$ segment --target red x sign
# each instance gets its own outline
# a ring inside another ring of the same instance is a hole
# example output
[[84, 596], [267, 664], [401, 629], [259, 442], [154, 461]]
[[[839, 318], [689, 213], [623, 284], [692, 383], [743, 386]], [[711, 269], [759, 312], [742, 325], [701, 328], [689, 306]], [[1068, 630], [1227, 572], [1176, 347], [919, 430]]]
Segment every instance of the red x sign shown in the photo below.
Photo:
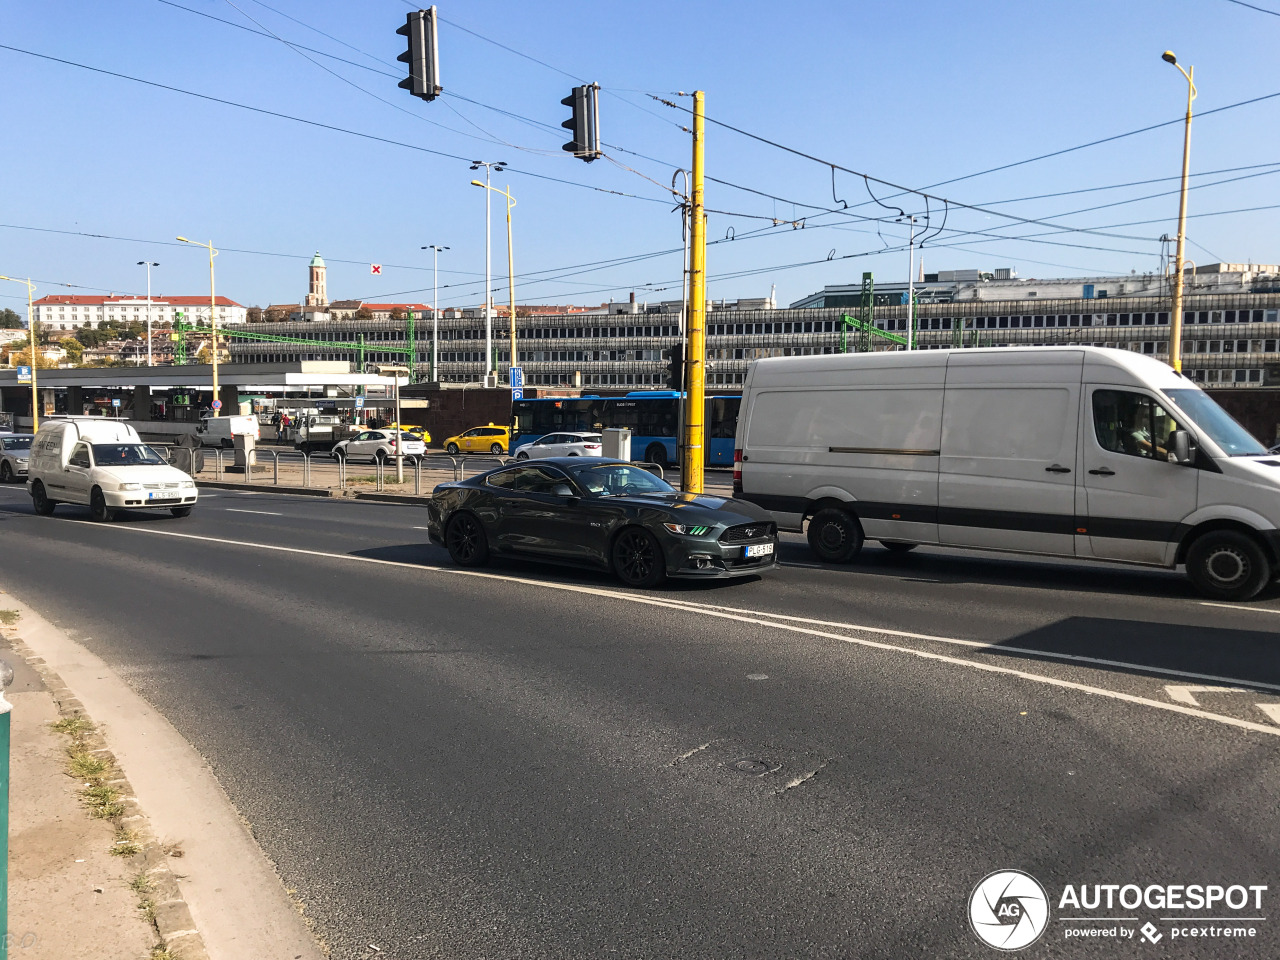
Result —
[[370, 273], [373, 275], [381, 275], [382, 271], [382, 264], [370, 264]]

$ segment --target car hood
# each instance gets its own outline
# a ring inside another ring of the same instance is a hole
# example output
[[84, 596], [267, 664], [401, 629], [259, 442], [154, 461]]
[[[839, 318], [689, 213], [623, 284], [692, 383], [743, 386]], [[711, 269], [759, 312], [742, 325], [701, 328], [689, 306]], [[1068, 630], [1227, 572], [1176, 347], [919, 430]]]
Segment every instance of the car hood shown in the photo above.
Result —
[[173, 467], [165, 465], [141, 465], [118, 465], [107, 468], [98, 468], [98, 476], [102, 479], [125, 483], [171, 483], [192, 480], [189, 475]]
[[738, 524], [764, 520], [771, 521], [772, 517], [767, 511], [750, 502], [707, 494], [673, 493], [608, 497], [607, 502], [628, 504], [636, 506], [665, 509], [685, 523], [725, 524], [730, 526]]

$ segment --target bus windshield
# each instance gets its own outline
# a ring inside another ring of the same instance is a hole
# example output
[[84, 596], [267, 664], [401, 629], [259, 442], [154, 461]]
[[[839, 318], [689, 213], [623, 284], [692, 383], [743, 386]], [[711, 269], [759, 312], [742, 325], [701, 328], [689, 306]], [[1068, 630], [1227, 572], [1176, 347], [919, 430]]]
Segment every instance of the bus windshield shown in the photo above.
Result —
[[1230, 457], [1266, 455], [1267, 451], [1255, 438], [1215, 401], [1199, 388], [1166, 389], [1166, 395], [1189, 419]]

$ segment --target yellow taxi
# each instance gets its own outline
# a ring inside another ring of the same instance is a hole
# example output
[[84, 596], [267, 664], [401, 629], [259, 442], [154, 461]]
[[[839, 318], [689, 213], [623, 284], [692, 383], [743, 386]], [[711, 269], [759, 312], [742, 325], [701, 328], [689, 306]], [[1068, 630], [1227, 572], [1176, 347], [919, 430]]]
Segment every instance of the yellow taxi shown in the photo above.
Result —
[[384, 428], [388, 430], [399, 430], [411, 434], [429, 444], [431, 440], [430, 434], [425, 427], [410, 425], [402, 425], [393, 423]]
[[489, 423], [489, 425], [473, 428], [446, 440], [444, 446], [447, 453], [454, 454], [461, 452], [484, 452], [496, 454], [504, 454], [508, 451], [510, 442], [510, 428]]

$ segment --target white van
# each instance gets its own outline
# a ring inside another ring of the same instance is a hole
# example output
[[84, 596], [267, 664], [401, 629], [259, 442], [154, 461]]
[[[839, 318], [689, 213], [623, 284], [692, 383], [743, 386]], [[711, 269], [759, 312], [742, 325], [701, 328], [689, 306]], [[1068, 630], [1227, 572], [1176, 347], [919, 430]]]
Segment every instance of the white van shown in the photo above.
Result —
[[27, 485], [36, 514], [50, 515], [58, 503], [87, 504], [95, 521], [109, 521], [118, 509], [169, 509], [175, 518], [189, 516], [198, 496], [193, 478], [171, 466], [154, 449], [142, 443], [136, 430], [126, 422], [103, 418], [71, 417], [43, 420], [32, 444]]
[[231, 416], [203, 417], [197, 427], [196, 434], [202, 446], [219, 446], [230, 449], [233, 445], [235, 436], [242, 435], [252, 436], [256, 441], [260, 439], [260, 425], [257, 417], [250, 415], [229, 415]]
[[1197, 386], [1156, 359], [1121, 350], [1086, 347], [973, 349], [834, 355], [759, 360], [748, 370], [736, 435], [734, 494], [771, 510], [783, 528], [806, 529], [810, 548], [824, 562], [848, 562], [869, 538], [899, 552], [924, 543], [1175, 567], [1182, 563], [1200, 592], [1217, 599], [1247, 600], [1280, 571], [1280, 462]]

